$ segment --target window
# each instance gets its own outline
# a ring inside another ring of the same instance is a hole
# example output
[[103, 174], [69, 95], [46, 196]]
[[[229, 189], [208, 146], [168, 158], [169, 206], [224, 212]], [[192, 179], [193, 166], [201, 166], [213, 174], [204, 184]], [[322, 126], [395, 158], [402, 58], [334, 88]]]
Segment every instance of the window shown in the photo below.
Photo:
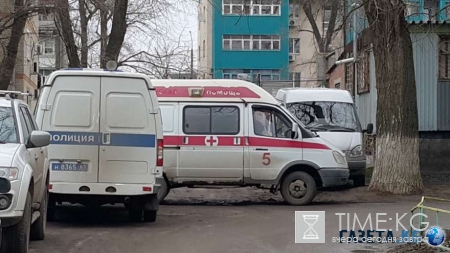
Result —
[[290, 138], [291, 136], [292, 123], [280, 112], [272, 109], [261, 108], [253, 107], [253, 123], [254, 131], [255, 135], [270, 137], [283, 138]]
[[300, 15], [299, 17], [300, 12], [300, 8], [299, 4], [290, 4], [289, 7], [289, 18], [292, 19], [299, 19]]
[[250, 76], [251, 78], [250, 82], [251, 81], [256, 82], [258, 79], [259, 74], [260, 76], [262, 81], [275, 80], [280, 80], [280, 76], [281, 74], [280, 70], [276, 70], [271, 69], [267, 70], [263, 70], [239, 69], [224, 69], [223, 72], [223, 78], [226, 79], [238, 79], [238, 74], [246, 74]]
[[32, 131], [37, 130], [38, 130], [37, 124], [36, 123], [31, 115], [31, 114], [27, 108], [25, 107], [21, 107], [21, 109], [23, 112], [28, 123], [29, 121], [31, 128]]
[[299, 54], [300, 52], [300, 39], [298, 38], [293, 38], [289, 39], [289, 53], [292, 54]]
[[223, 50], [265, 50], [269, 51], [276, 50], [280, 50], [280, 36], [276, 35], [223, 35]]
[[326, 5], [324, 8], [323, 17], [323, 32], [326, 33], [329, 25], [331, 14], [331, 6]]
[[240, 132], [239, 108], [232, 106], [188, 106], [184, 108], [183, 117], [183, 132], [187, 134], [207, 134], [234, 135]]
[[450, 36], [440, 36], [439, 41], [440, 39], [439, 52], [439, 79], [443, 79], [448, 80], [450, 79]]
[[22, 130], [23, 140], [24, 138], [24, 143], [27, 143], [31, 132], [29, 127], [26, 122], [25, 116], [22, 110], [19, 110], [19, 116], [21, 124]]
[[273, 15], [277, 16], [281, 14], [281, 0], [223, 0], [222, 6], [223, 10], [223, 15], [241, 15], [243, 14], [248, 15]]
[[50, 55], [54, 54], [55, 50], [55, 49], [54, 41], [52, 40], [47, 40], [49, 41], [45, 41], [43, 42], [44, 50], [44, 55]]
[[17, 137], [16, 127], [16, 123], [14, 119], [14, 115], [12, 110], [11, 107], [0, 107], [0, 142], [11, 143], [16, 143], [18, 142]]
[[299, 72], [290, 72], [289, 75], [289, 80], [293, 81], [295, 87], [301, 87], [301, 80], [300, 82], [301, 78], [301, 73]]

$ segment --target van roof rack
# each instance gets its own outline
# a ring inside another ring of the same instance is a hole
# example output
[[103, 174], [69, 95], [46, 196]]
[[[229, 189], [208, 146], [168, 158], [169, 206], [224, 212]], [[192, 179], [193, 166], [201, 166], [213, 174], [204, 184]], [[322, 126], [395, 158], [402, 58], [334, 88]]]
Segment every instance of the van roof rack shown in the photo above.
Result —
[[32, 96], [32, 94], [28, 93], [26, 93], [18, 91], [2, 90], [0, 90], [0, 95], [4, 95], [6, 98], [7, 99], [18, 99], [16, 98], [20, 95], [25, 96]]

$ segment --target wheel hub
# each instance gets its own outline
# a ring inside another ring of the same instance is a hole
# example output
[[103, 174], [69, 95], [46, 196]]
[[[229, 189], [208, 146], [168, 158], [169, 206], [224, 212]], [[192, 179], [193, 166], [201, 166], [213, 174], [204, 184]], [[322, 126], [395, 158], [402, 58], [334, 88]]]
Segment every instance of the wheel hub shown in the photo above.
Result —
[[296, 180], [292, 182], [291, 182], [289, 186], [289, 192], [292, 197], [297, 198], [301, 198], [305, 196], [307, 192], [307, 189], [305, 184], [304, 181], [300, 180]]

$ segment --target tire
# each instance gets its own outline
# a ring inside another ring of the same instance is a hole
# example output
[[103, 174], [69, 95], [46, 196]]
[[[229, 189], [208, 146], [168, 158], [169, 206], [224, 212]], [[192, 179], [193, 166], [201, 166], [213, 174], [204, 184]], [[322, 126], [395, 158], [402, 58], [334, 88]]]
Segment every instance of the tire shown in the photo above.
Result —
[[28, 252], [30, 237], [31, 220], [32, 216], [31, 204], [32, 198], [30, 193], [28, 191], [27, 195], [23, 216], [20, 222], [14, 225], [9, 227], [3, 228], [2, 236], [2, 240], [1, 251], [4, 253], [26, 253]]
[[163, 203], [162, 202], [168, 194], [170, 190], [168, 182], [164, 179], [162, 184], [157, 194], [157, 196], [159, 203]]
[[31, 229], [30, 236], [31, 240], [44, 240], [47, 220], [47, 210], [48, 196], [49, 194], [47, 190], [46, 190], [42, 198], [39, 210], [40, 214], [40, 217], [31, 225]]
[[50, 194], [48, 196], [47, 203], [48, 201], [47, 208], [47, 221], [55, 221], [56, 217], [56, 201], [52, 198]]
[[312, 202], [316, 194], [317, 189], [315, 181], [313, 177], [307, 173], [299, 171], [295, 171], [287, 175], [283, 180], [281, 184], [281, 194], [285, 200], [287, 202], [291, 205], [295, 205], [297, 206], [302, 205], [306, 205]]
[[147, 210], [149, 211], [144, 211], [144, 221], [147, 222], [155, 222], [157, 217], [157, 211], [155, 210]]
[[353, 178], [353, 183], [354, 187], [360, 187], [365, 186], [365, 175], [358, 175]]
[[144, 210], [142, 209], [138, 210], [136, 209], [133, 209], [129, 210], [129, 217], [132, 222], [141, 222], [143, 217]]

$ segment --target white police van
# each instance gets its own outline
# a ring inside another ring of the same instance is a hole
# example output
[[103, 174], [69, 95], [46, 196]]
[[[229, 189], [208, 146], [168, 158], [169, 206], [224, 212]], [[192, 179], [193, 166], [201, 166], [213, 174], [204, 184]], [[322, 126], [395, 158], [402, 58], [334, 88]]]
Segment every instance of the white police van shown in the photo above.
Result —
[[36, 119], [41, 129], [49, 132], [52, 137], [48, 151], [51, 171], [49, 210], [49, 219], [54, 217], [55, 204], [64, 202], [79, 203], [88, 206], [97, 206], [109, 203], [124, 203], [128, 209], [132, 220], [139, 221], [155, 221], [159, 203], [156, 196], [162, 176], [163, 154], [163, 139], [160, 115], [155, 91], [148, 77], [141, 74], [113, 71], [85, 69], [70, 69], [53, 72], [42, 88], [36, 111]]
[[186, 186], [215, 185], [255, 186], [270, 189], [274, 194], [280, 190], [285, 200], [292, 205], [304, 205], [310, 203], [315, 196], [317, 188], [343, 185], [347, 183], [349, 175], [348, 165], [343, 152], [304, 127], [288, 110], [283, 107], [265, 90], [252, 83], [240, 80], [151, 80], [157, 93], [163, 121], [165, 159], [164, 164], [164, 174], [167, 184], [162, 186], [159, 195], [160, 201], [164, 199], [170, 188]]

